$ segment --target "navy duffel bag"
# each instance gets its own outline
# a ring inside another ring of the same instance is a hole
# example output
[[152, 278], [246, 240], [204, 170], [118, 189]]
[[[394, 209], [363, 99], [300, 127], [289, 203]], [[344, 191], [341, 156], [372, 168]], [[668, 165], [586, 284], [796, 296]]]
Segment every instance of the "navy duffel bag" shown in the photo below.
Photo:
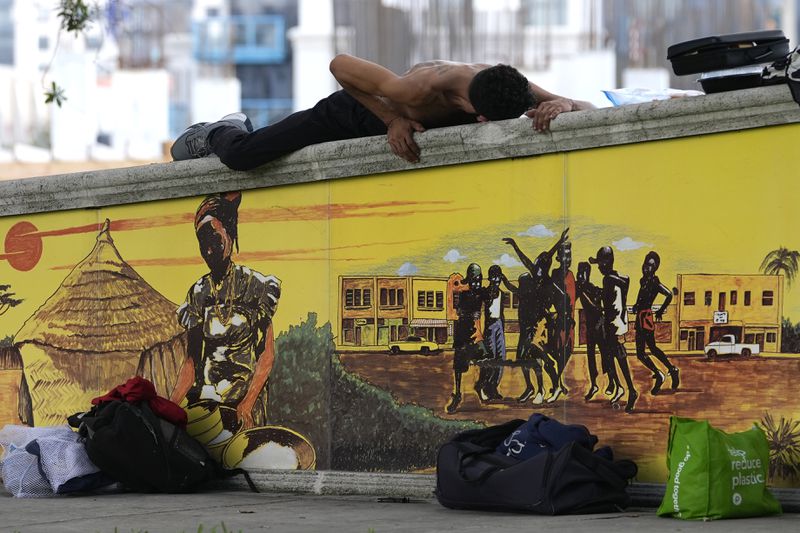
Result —
[[613, 512], [622, 510], [630, 504], [630, 498], [626, 491], [630, 479], [636, 475], [637, 467], [631, 460], [612, 461], [576, 442], [567, 443], [558, 450], [546, 450], [528, 459], [520, 460], [496, 452], [496, 447], [525, 421], [514, 420], [505, 424], [461, 433], [440, 447], [437, 459], [437, 485], [435, 493], [439, 502], [446, 507], [457, 509], [475, 509], [505, 511], [519, 511], [550, 515]]

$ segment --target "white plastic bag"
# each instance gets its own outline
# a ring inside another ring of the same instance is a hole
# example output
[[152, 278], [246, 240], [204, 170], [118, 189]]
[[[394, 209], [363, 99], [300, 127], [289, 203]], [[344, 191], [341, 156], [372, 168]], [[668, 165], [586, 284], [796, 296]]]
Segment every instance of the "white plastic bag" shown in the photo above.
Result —
[[17, 497], [29, 498], [50, 496], [61, 491], [62, 487], [72, 479], [99, 472], [98, 468], [90, 461], [82, 443], [78, 441], [78, 435], [69, 426], [41, 427], [32, 428], [27, 426], [7, 425], [0, 430], [0, 445], [5, 450], [0, 463], [0, 475], [7, 490]]
[[666, 89], [658, 90], [638, 88], [621, 88], [613, 90], [604, 90], [603, 92], [613, 105], [617, 106], [635, 104], [653, 101], [692, 96], [700, 96], [705, 94], [702, 91], [690, 90]]

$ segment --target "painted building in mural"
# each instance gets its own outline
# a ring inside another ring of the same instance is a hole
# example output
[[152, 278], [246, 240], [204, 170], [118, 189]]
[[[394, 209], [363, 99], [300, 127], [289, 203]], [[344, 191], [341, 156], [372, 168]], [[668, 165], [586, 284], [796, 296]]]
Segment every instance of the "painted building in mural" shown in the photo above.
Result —
[[738, 341], [750, 344], [758, 344], [763, 352], [778, 352], [781, 344], [781, 320], [783, 316], [783, 276], [770, 275], [679, 274], [677, 279], [679, 295], [678, 304], [679, 338], [678, 350], [702, 350], [706, 343], [719, 340], [722, 335], [733, 334]]
[[[656, 342], [662, 349], [676, 351], [702, 351], [705, 344], [718, 340], [723, 334], [733, 334], [740, 342], [759, 344], [762, 352], [778, 352], [780, 344], [783, 291], [782, 276], [767, 275], [691, 274], [678, 274], [675, 289], [678, 294], [654, 325]], [[443, 349], [452, 349], [452, 331], [457, 315], [455, 310], [458, 302], [460, 274], [454, 274], [447, 278], [426, 278], [411, 276], [384, 277], [368, 276], [341, 278], [341, 297], [339, 301], [340, 325], [339, 346], [387, 347], [390, 342], [401, 340], [410, 335], [419, 336], [435, 342]], [[504, 329], [508, 347], [516, 348], [519, 337], [519, 295], [501, 289], [502, 304], [505, 311]], [[576, 349], [582, 352], [587, 342], [585, 310], [576, 302]], [[630, 330], [624, 335], [627, 349], [635, 348], [636, 322], [635, 317], [629, 305], [628, 321]], [[661, 304], [652, 306], [654, 312], [661, 308]], [[637, 290], [634, 286], [631, 290], [633, 297]]]
[[446, 304], [447, 278], [440, 278], [360, 276], [362, 277], [340, 277], [340, 289], [339, 311], [341, 319], [339, 332], [340, 346], [387, 346], [390, 342], [404, 339], [410, 335], [421, 336], [443, 346], [452, 341], [452, 326], [448, 318], [448, 308]]

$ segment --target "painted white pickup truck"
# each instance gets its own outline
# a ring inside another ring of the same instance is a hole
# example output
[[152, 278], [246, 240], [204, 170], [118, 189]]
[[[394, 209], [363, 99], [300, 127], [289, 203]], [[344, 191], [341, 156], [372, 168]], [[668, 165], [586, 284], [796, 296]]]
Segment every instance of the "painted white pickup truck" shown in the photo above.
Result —
[[737, 355], [748, 356], [760, 353], [760, 346], [757, 344], [749, 344], [737, 343], [734, 335], [724, 335], [718, 340], [707, 344], [704, 349], [706, 356], [710, 359], [720, 355]]

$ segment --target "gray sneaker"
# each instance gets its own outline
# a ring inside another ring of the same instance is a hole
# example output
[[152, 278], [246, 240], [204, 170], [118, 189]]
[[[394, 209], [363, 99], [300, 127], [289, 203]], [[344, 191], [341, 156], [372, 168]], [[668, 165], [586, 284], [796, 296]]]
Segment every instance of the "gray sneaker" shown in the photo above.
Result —
[[244, 113], [238, 112], [223, 116], [219, 121], [211, 123], [205, 122], [198, 123], [190, 126], [179, 136], [173, 144], [170, 150], [173, 161], [179, 161], [206, 157], [212, 154], [208, 141], [208, 137], [211, 132], [216, 129], [223, 126], [232, 126], [240, 129], [248, 133], [253, 131], [253, 127], [249, 118]]

